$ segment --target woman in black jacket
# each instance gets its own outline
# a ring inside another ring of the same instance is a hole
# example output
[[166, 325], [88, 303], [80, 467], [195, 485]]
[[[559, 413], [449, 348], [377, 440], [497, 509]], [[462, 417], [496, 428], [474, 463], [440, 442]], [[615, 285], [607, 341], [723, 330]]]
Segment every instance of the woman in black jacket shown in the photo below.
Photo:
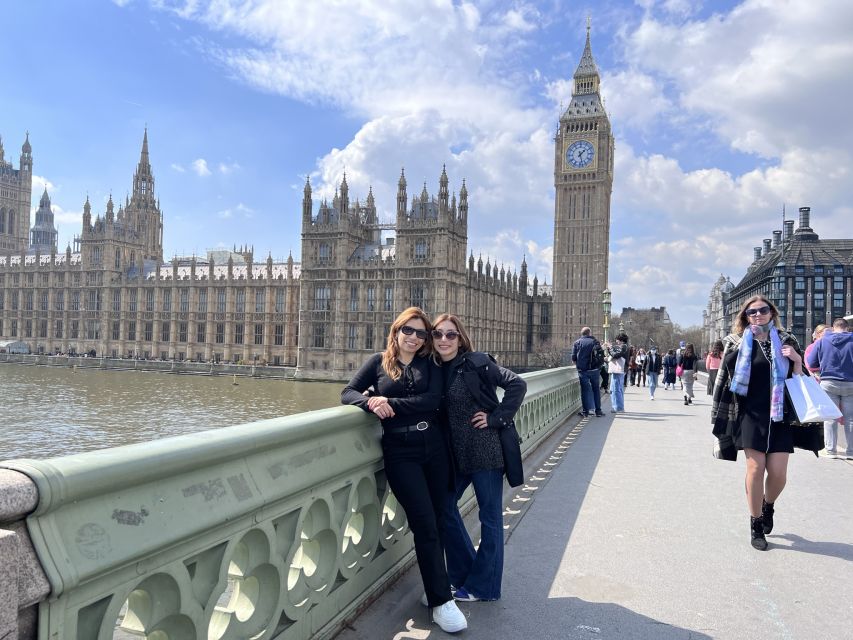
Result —
[[467, 621], [453, 600], [445, 564], [441, 535], [445, 505], [451, 485], [452, 471], [446, 438], [437, 419], [443, 380], [441, 371], [431, 356], [431, 323], [425, 313], [417, 307], [409, 307], [397, 317], [390, 328], [385, 351], [370, 357], [342, 391], [342, 403], [358, 406], [378, 417], [383, 425], [382, 445], [385, 475], [391, 490], [405, 512], [414, 537], [416, 555], [423, 582], [427, 604], [431, 607], [433, 619], [445, 632], [455, 632], [467, 628]]
[[795, 445], [816, 452], [823, 446], [819, 430], [817, 441], [810, 436], [816, 430], [803, 426], [791, 426], [795, 418], [785, 406], [785, 378], [803, 374], [802, 357], [796, 337], [781, 330], [776, 306], [761, 294], [748, 298], [739, 311], [731, 334], [724, 339], [725, 351], [715, 385], [712, 412], [713, 433], [719, 440], [720, 459], [736, 459], [736, 450], [743, 450], [747, 460], [745, 485], [750, 516], [751, 545], [763, 551], [768, 547], [765, 535], [770, 533], [774, 524], [774, 504], [786, 485], [788, 458]]
[[[442, 414], [449, 428], [456, 477], [455, 490], [448, 500], [445, 518], [445, 549], [448, 573], [451, 583], [457, 586], [454, 597], [462, 601], [499, 600], [501, 593], [504, 547], [502, 509], [502, 489], [504, 472], [512, 487], [522, 483], [523, 476], [518, 438], [513, 419], [526, 394], [526, 383], [514, 373], [498, 365], [491, 355], [475, 351], [461, 321], [455, 315], [443, 314], [434, 319], [433, 348], [442, 365], [444, 376], [444, 410]], [[478, 504], [481, 527], [481, 540], [476, 552], [457, 507], [458, 500], [469, 485], [473, 485]], [[504, 389], [503, 400], [497, 401], [497, 387]]]

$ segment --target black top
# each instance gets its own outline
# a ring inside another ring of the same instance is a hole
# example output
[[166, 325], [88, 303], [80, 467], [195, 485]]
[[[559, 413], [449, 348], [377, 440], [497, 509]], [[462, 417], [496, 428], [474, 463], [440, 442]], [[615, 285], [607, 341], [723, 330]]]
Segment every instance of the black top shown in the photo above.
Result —
[[684, 370], [691, 370], [695, 369], [695, 364], [697, 360], [697, 356], [690, 356], [680, 355], [678, 358], [678, 364], [680, 364]]
[[471, 422], [471, 417], [481, 409], [461, 375], [454, 375], [446, 392], [446, 408], [451, 437], [451, 446], [458, 471], [465, 474], [488, 469], [502, 469], [504, 465], [499, 430], [494, 428], [475, 428]]
[[370, 395], [379, 395], [387, 398], [396, 416], [381, 421], [384, 428], [409, 426], [421, 421], [435, 421], [442, 393], [443, 378], [440, 368], [428, 357], [417, 357], [407, 366], [401, 364], [402, 376], [396, 382], [386, 375], [381, 363], [382, 353], [370, 357], [342, 391], [341, 396], [342, 403], [358, 406], [368, 412], [368, 396], [363, 395], [364, 391], [371, 389]]

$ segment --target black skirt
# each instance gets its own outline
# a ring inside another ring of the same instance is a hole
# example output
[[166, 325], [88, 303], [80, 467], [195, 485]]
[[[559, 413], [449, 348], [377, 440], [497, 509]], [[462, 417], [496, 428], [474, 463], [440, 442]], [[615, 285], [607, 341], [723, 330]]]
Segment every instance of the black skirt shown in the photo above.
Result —
[[738, 417], [740, 435], [734, 440], [738, 449], [752, 449], [766, 453], [786, 452], [793, 453], [793, 427], [783, 422], [771, 422], [770, 412], [772, 384], [770, 363], [759, 343], [755, 340], [752, 355], [750, 378], [746, 397], [740, 397]]

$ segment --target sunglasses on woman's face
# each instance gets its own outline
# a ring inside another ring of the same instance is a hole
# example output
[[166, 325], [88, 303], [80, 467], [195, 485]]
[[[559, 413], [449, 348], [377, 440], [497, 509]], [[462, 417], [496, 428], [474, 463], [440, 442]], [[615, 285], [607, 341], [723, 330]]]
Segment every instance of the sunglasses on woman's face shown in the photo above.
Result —
[[746, 309], [744, 314], [747, 316], [751, 316], [768, 314], [770, 311], [770, 306], [761, 306], [763, 307]]
[[407, 325], [403, 325], [400, 330], [404, 335], [408, 336], [415, 335], [418, 339], [422, 340], [426, 340], [429, 334], [426, 330], [418, 329]]
[[445, 337], [448, 341], [454, 341], [459, 337], [459, 333], [455, 331], [451, 330], [444, 332], [436, 329], [432, 331], [432, 335], [435, 340], [440, 340]]

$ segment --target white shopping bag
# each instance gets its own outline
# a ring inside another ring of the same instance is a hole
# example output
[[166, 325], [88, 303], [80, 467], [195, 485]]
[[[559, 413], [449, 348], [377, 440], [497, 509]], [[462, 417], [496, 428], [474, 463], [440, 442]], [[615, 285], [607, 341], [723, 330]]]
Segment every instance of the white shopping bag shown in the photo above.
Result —
[[801, 423], [810, 423], [836, 420], [841, 417], [842, 413], [814, 378], [806, 375], [796, 375], [786, 380], [786, 386], [790, 399], [798, 418]]

